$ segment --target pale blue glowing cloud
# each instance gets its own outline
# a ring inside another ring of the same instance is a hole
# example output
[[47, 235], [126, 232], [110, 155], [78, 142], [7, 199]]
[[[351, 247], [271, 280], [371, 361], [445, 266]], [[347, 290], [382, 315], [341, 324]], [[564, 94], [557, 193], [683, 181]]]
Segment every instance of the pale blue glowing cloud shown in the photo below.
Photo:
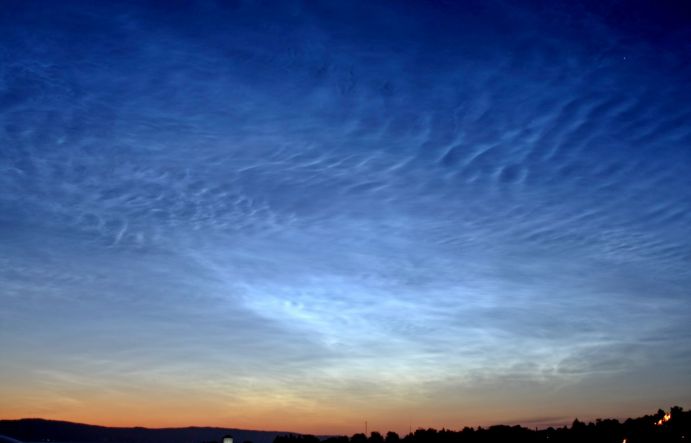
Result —
[[[241, 379], [310, 397], [383, 395], [458, 406], [457, 392], [479, 402], [473, 390], [481, 387], [487, 406], [523, 401], [525, 384], [546, 390], [579, 386], [583, 402], [607, 394], [601, 380], [618, 377], [621, 393], [662, 365], [669, 381], [656, 381], [649, 402], [690, 401], [691, 325], [691, 101], [688, 30], [673, 18], [675, 11], [656, 10], [637, 28], [594, 7], [556, 6], [538, 10], [529, 5], [362, 4], [345, 6], [337, 3], [265, 5], [242, 1], [231, 7], [208, 2], [172, 8], [125, 3], [88, 5], [74, 2], [60, 7], [47, 3], [36, 9], [17, 3], [1, 14], [0, 38], [0, 344], [14, 364], [0, 371], [0, 377], [29, 383], [43, 375], [26, 370], [40, 353], [48, 368], [79, 380], [114, 380], [126, 372], [145, 385], [148, 375], [164, 372], [173, 380], [227, 378], [241, 391]], [[314, 391], [300, 381], [312, 376]]]

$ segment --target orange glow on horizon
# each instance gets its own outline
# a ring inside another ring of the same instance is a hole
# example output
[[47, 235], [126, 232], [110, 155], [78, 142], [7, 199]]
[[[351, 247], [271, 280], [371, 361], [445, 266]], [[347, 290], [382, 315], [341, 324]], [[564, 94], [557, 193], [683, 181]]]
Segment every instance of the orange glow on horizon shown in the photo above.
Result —
[[[308, 399], [284, 394], [271, 393], [267, 390], [252, 396], [224, 394], [209, 391], [150, 389], [142, 396], [143, 386], [138, 393], [96, 389], [81, 393], [68, 390], [48, 396], [35, 392], [6, 390], [3, 403], [0, 407], [0, 419], [39, 418], [113, 427], [177, 428], [194, 426], [244, 429], [248, 430], [290, 432], [319, 435], [351, 435], [364, 432], [364, 421], [368, 421], [368, 430], [383, 433], [394, 431], [401, 436], [408, 435], [409, 429], [428, 428], [459, 430], [466, 426], [472, 427], [502, 424], [515, 424], [531, 427], [561, 426], [570, 423], [574, 415], [590, 421], [600, 417], [624, 416], [627, 412], [593, 411], [589, 414], [570, 405], [565, 407], [564, 418], [556, 422], [547, 415], [545, 410], [536, 409], [527, 411], [520, 405], [482, 404], [478, 403], [447, 405], [430, 402], [406, 402], [404, 398], [393, 398], [374, 404], [367, 404], [362, 398], [342, 394], [338, 403], [316, 396]], [[548, 417], [538, 424], [535, 417]], [[671, 414], [666, 414], [662, 421], [668, 421]]]

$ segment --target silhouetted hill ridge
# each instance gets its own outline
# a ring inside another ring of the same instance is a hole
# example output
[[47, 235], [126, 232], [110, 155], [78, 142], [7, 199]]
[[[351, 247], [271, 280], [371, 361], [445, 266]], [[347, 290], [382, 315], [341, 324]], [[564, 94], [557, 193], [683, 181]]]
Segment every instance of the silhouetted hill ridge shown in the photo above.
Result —
[[384, 435], [374, 431], [368, 436], [359, 432], [351, 437], [344, 436], [336, 437], [317, 436], [275, 431], [257, 431], [215, 427], [162, 428], [158, 429], [138, 427], [116, 428], [40, 419], [0, 420], [0, 434], [27, 442], [114, 443], [200, 443], [219, 442], [225, 434], [232, 434], [236, 443], [343, 443], [536, 443], [673, 443], [691, 443], [691, 412], [677, 406], [671, 408], [669, 414], [660, 409], [654, 414], [626, 420], [622, 422], [616, 419], [600, 419], [586, 423], [575, 418], [571, 426], [551, 427], [540, 430], [534, 430], [518, 425], [497, 425], [474, 428], [466, 427], [459, 431], [428, 429], [420, 429], [401, 437], [392, 431]]
[[0, 434], [4, 435], [26, 442], [54, 441], [59, 442], [90, 443], [195, 443], [215, 441], [220, 441], [225, 434], [232, 434], [235, 442], [242, 443], [249, 441], [253, 443], [272, 443], [278, 435], [293, 434], [285, 431], [261, 431], [232, 428], [194, 426], [177, 428], [116, 427], [111, 427], [37, 418], [25, 418], [16, 420], [0, 420]]

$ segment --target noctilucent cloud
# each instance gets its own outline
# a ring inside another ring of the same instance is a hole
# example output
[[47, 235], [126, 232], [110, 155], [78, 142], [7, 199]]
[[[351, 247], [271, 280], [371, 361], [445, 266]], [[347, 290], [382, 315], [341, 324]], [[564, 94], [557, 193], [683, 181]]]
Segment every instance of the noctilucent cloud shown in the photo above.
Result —
[[0, 14], [0, 417], [36, 416], [111, 425], [177, 426], [214, 425], [334, 434], [359, 432], [367, 419], [371, 430], [402, 432], [420, 426], [454, 428], [501, 423], [541, 426], [597, 417], [628, 417], [691, 401], [691, 14], [686, 2], [475, 1], [191, 2], [100, 2], [6, 1]]

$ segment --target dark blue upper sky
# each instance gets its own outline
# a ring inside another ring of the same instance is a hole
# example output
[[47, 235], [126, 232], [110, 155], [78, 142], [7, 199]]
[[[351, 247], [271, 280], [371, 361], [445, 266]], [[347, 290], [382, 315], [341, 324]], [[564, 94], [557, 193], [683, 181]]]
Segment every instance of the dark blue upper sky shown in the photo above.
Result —
[[120, 424], [213, 424], [319, 432], [353, 432], [365, 417], [380, 430], [502, 422], [560, 423], [578, 417], [635, 415], [672, 404], [690, 405], [691, 397], [691, 11], [687, 2], [523, 2], [491, 1], [233, 2], [101, 2], [5, 1], [0, 14], [0, 370], [0, 414], [6, 417], [41, 416]]

